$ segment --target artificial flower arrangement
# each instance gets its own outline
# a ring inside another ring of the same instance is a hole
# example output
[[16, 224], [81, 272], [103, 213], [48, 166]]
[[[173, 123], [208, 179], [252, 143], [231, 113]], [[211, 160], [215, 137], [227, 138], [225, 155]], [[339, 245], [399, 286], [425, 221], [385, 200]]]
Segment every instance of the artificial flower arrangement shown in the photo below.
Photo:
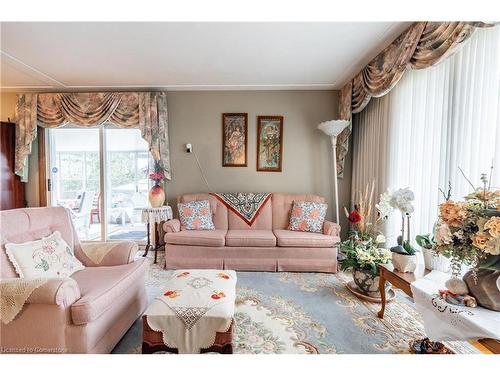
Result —
[[149, 179], [155, 182], [155, 184], [159, 184], [164, 178], [164, 174], [161, 172], [153, 172], [149, 174]]
[[432, 247], [435, 252], [450, 257], [451, 261], [452, 275], [457, 278], [461, 273], [462, 263], [472, 267], [472, 272], [475, 276], [478, 269], [488, 269], [500, 272], [500, 190], [494, 190], [489, 183], [486, 174], [481, 174], [481, 180], [484, 185], [480, 188], [475, 188], [473, 184], [469, 181], [474, 191], [466, 196], [464, 200], [456, 202], [451, 199], [451, 188], [445, 195], [443, 191], [445, 202], [439, 205], [439, 211], [438, 220], [435, 226]]
[[154, 185], [150, 190], [149, 195], [149, 199], [151, 207], [155, 208], [160, 207], [164, 204], [165, 198], [165, 191], [161, 185], [161, 181], [165, 178], [165, 176], [158, 160], [154, 160], [154, 171], [149, 174], [149, 179], [154, 181]]
[[[482, 188], [476, 188], [462, 173], [474, 190], [461, 201], [456, 202], [451, 200], [451, 185], [446, 193], [441, 189], [445, 202], [439, 205], [439, 211], [438, 220], [434, 227], [433, 235], [417, 236], [417, 241], [424, 248], [431, 249], [438, 256], [450, 258], [452, 278], [445, 282], [446, 289], [439, 290], [440, 296], [449, 303], [474, 307], [478, 305], [496, 311], [500, 311], [500, 292], [497, 283], [500, 278], [500, 190], [492, 189], [486, 174], [481, 174]], [[463, 265], [470, 266], [470, 270], [460, 279]]]
[[[363, 292], [363, 288], [356, 279], [356, 271], [365, 271], [373, 277], [378, 276], [378, 265], [389, 263], [391, 256], [391, 252], [382, 246], [385, 242], [385, 238], [378, 230], [379, 225], [384, 218], [378, 211], [375, 222], [371, 222], [371, 216], [374, 208], [373, 203], [374, 183], [366, 187], [364, 194], [360, 194], [357, 202], [354, 206], [354, 210], [349, 213], [345, 207], [344, 209], [347, 217], [353, 228], [349, 234], [349, 239], [340, 243], [340, 248], [341, 252], [345, 257], [341, 264], [341, 270], [354, 269], [354, 280]], [[378, 292], [378, 283], [374, 280], [370, 283], [376, 290], [373, 289], [368, 292]], [[365, 272], [365, 278], [367, 277]]]
[[[370, 185], [367, 185], [363, 193], [359, 192], [358, 194], [357, 201], [354, 205], [354, 209], [350, 212], [344, 207], [345, 214], [353, 229], [350, 232], [350, 237], [356, 237], [362, 240], [368, 240], [370, 239], [375, 240], [378, 236], [379, 242], [377, 243], [385, 243], [385, 238], [378, 229], [381, 222], [387, 218], [379, 209], [379, 204], [373, 205], [374, 183]], [[374, 206], [377, 210], [376, 217], [374, 222], [371, 222], [374, 209]]]
[[[412, 203], [415, 199], [414, 194], [409, 188], [403, 188], [392, 192], [389, 190], [380, 195], [380, 203], [376, 206], [379, 211], [384, 217], [388, 217], [393, 210], [397, 210], [401, 213], [402, 223], [401, 235], [397, 239], [397, 245], [391, 248], [391, 252], [403, 255], [411, 256], [415, 255], [418, 250], [411, 245], [410, 238], [410, 221], [411, 215], [414, 211], [414, 207]], [[406, 240], [405, 237], [405, 225], [406, 227]]]
[[391, 252], [384, 248], [380, 248], [380, 243], [376, 242], [376, 240], [371, 238], [367, 240], [361, 241], [356, 238], [351, 238], [341, 243], [341, 250], [346, 257], [346, 259], [342, 261], [340, 270], [357, 269], [370, 271], [373, 275], [378, 275], [378, 270], [377, 266], [380, 264], [387, 264], [391, 259]]
[[160, 166], [159, 162], [155, 160], [154, 163], [154, 171], [149, 174], [149, 179], [155, 182], [155, 185], [159, 185], [161, 182], [165, 177], [165, 176]]

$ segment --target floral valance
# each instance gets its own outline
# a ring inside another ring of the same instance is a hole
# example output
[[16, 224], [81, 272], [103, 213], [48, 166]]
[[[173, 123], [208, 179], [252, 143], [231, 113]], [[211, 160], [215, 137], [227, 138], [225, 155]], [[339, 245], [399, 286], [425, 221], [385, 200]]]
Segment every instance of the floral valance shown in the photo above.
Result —
[[[339, 111], [340, 119], [351, 120], [351, 114], [361, 112], [366, 106], [372, 97], [380, 97], [388, 93], [397, 83], [407, 69], [423, 69], [435, 65], [455, 52], [460, 44], [471, 36], [476, 27], [491, 27], [495, 24], [478, 22], [415, 22], [404, 32], [372, 60], [341, 89], [339, 105]], [[347, 152], [351, 129], [347, 128], [338, 137], [337, 155], [339, 176], [342, 176], [345, 156]]]
[[17, 131], [16, 136], [16, 174], [22, 177], [23, 181], [27, 181], [27, 160], [31, 150], [31, 145], [37, 135], [37, 126], [48, 128], [56, 128], [71, 124], [84, 127], [91, 127], [109, 123], [121, 128], [139, 128], [143, 137], [149, 145], [149, 149], [154, 159], [159, 161], [167, 179], [171, 180], [171, 173], [169, 149], [167, 101], [165, 92], [107, 92], [103, 93], [30, 93], [18, 95], [16, 114]]

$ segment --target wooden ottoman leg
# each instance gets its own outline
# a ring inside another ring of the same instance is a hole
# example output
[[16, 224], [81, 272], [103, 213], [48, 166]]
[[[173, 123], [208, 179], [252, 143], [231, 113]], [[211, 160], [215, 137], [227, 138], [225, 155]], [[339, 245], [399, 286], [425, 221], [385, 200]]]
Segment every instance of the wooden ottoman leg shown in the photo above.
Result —
[[153, 352], [151, 347], [145, 342], [143, 342], [142, 345], [142, 354], [152, 354]]
[[222, 354], [233, 354], [233, 348], [232, 344], [228, 344], [226, 345], [225, 345], [221, 353]]

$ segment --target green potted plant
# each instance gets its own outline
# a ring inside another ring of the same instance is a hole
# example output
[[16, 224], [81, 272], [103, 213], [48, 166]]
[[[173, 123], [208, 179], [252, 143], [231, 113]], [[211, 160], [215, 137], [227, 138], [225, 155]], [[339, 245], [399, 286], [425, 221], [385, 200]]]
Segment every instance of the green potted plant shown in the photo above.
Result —
[[395, 270], [401, 272], [413, 272], [416, 270], [418, 263], [418, 259], [416, 253], [419, 251], [411, 245], [409, 241], [403, 241], [400, 235], [398, 238], [398, 245], [391, 248], [390, 250], [392, 253], [392, 262]]
[[450, 262], [448, 254], [437, 254], [433, 249], [434, 244], [435, 244], [433, 236], [430, 234], [423, 235], [417, 235], [415, 239], [418, 245], [422, 248], [422, 252], [424, 260], [425, 268], [429, 270], [435, 270], [447, 273], [450, 272]]
[[353, 280], [360, 292], [368, 296], [375, 297], [380, 297], [379, 282], [379, 276], [378, 265], [389, 263], [391, 256], [390, 251], [381, 247], [385, 242], [385, 238], [378, 230], [379, 223], [384, 220], [385, 216], [378, 209], [375, 221], [371, 223], [374, 186], [372, 182], [370, 193], [368, 185], [363, 195], [360, 193], [353, 211], [349, 212], [345, 209], [346, 215], [352, 226], [348, 240], [341, 242], [340, 247], [340, 251], [343, 255], [345, 259], [341, 262], [341, 271], [352, 270]]
[[341, 264], [341, 270], [346, 271], [352, 268], [353, 279], [355, 284], [363, 294], [373, 297], [380, 297], [378, 264], [388, 264], [391, 258], [391, 252], [383, 248], [379, 248], [372, 238], [365, 240], [361, 238], [352, 237], [348, 240], [342, 242], [340, 246], [342, 251], [346, 258]]

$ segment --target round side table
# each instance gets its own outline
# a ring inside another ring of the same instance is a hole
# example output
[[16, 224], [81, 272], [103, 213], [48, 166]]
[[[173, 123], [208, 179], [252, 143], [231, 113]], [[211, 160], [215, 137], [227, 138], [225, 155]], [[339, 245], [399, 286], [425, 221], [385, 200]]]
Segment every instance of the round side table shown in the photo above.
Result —
[[[156, 208], [147, 207], [142, 209], [141, 221], [147, 224], [147, 243], [145, 251], [143, 257], [146, 257], [150, 249], [153, 249], [155, 252], [154, 261], [155, 265], [157, 261], [157, 253], [160, 248], [165, 246], [160, 244], [160, 225], [164, 222], [173, 218], [173, 215], [171, 207], [167, 205]], [[151, 242], [150, 229], [150, 224], [154, 224], [155, 232], [155, 245], [153, 246]]]

